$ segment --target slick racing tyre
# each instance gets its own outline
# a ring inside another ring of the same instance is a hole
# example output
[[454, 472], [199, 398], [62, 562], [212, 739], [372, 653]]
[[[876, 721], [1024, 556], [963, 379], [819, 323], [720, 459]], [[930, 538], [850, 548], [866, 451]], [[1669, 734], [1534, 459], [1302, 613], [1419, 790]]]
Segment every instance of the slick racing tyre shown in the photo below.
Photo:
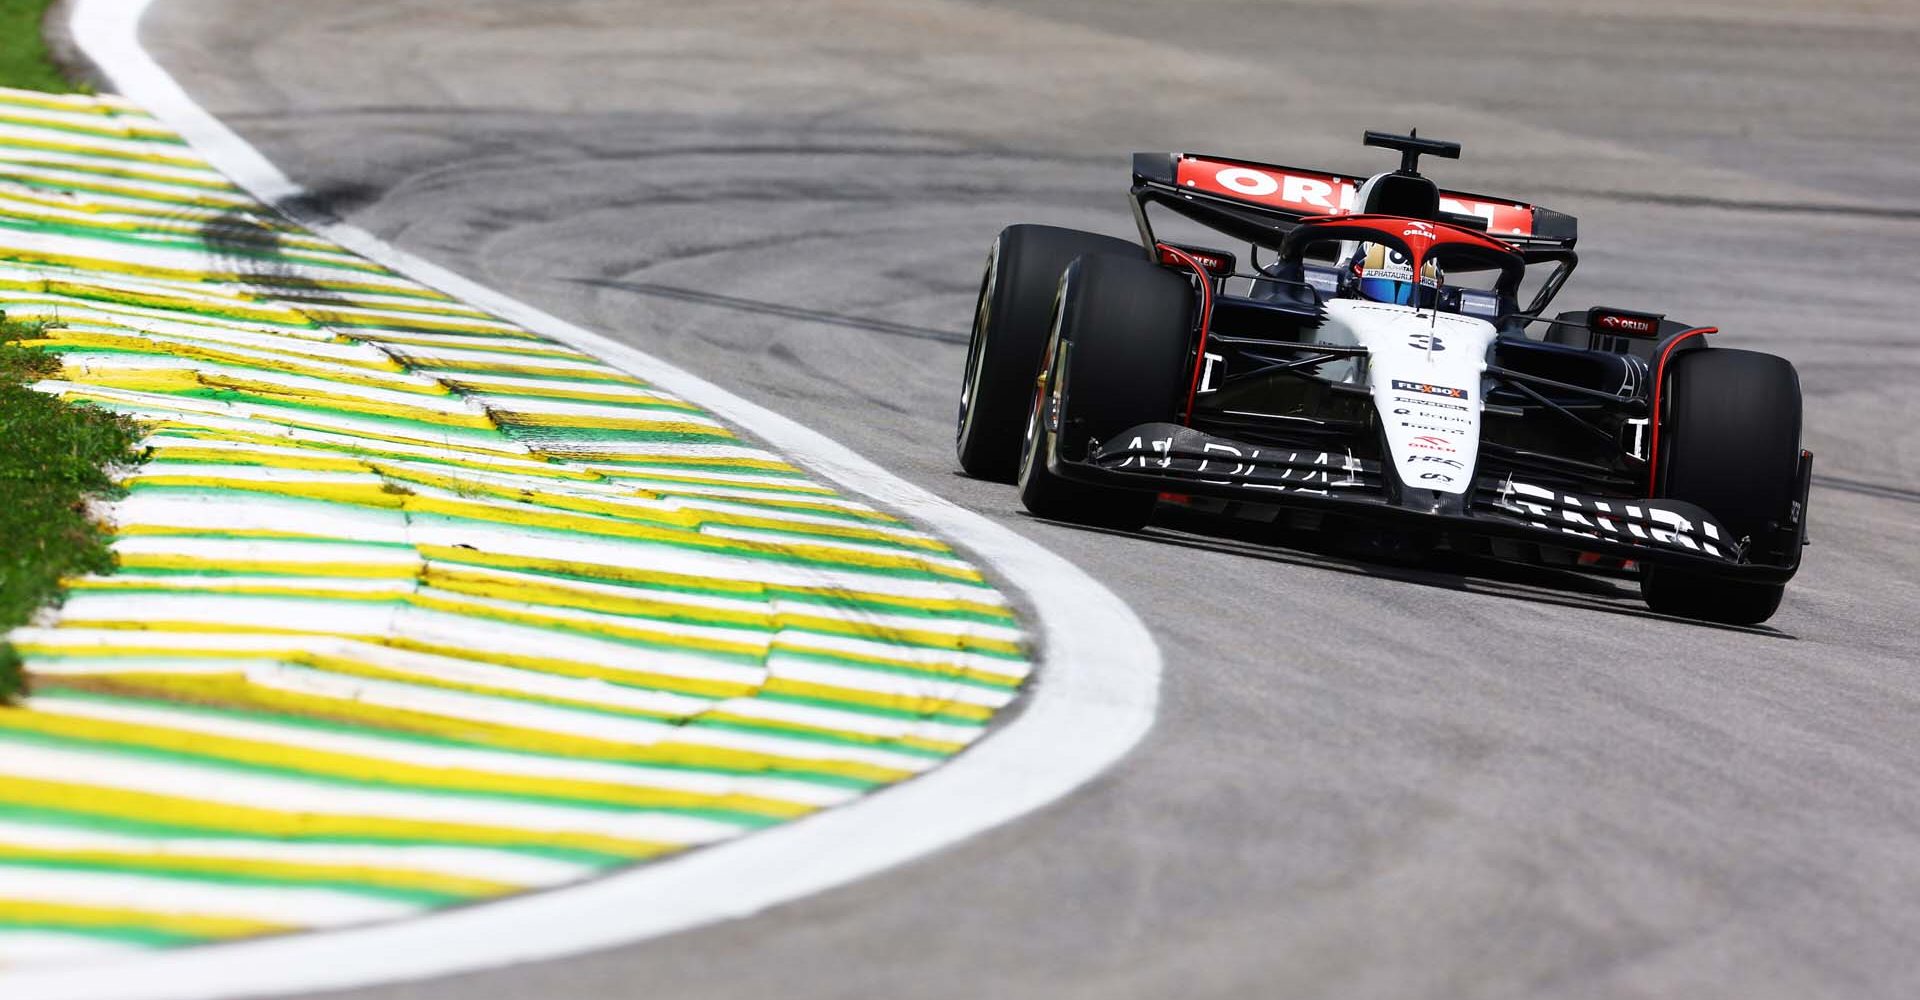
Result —
[[[1788, 554], [1776, 551], [1798, 491], [1802, 397], [1796, 370], [1784, 359], [1756, 352], [1711, 348], [1678, 355], [1667, 388], [1670, 404], [1660, 426], [1659, 495], [1696, 504], [1712, 514], [1736, 538], [1748, 538], [1753, 551], [1781, 557]], [[1686, 569], [1648, 564], [1642, 571], [1642, 594], [1653, 611], [1736, 625], [1758, 624], [1773, 616], [1781, 600], [1785, 583], [1733, 581]]]
[[968, 476], [992, 481], [1014, 482], [1027, 412], [1046, 345], [1058, 282], [1069, 263], [1083, 254], [1126, 255], [1145, 261], [1145, 251], [1137, 244], [1107, 236], [1042, 225], [1012, 225], [1001, 232], [992, 247], [977, 303], [960, 394], [956, 446], [959, 463]]
[[[1074, 482], [1056, 475], [1048, 466], [1049, 454], [1082, 459], [1094, 443], [1142, 423], [1173, 420], [1177, 415], [1192, 376], [1188, 356], [1195, 306], [1194, 289], [1187, 279], [1142, 258], [1095, 255], [1074, 260], [1060, 281], [1046, 378], [1031, 399], [1018, 476], [1021, 500], [1029, 511], [1041, 517], [1132, 530], [1146, 525], [1156, 501], [1156, 492], [1107, 488]], [[1061, 400], [1054, 431], [1048, 429], [1045, 416], [1054, 399]]]

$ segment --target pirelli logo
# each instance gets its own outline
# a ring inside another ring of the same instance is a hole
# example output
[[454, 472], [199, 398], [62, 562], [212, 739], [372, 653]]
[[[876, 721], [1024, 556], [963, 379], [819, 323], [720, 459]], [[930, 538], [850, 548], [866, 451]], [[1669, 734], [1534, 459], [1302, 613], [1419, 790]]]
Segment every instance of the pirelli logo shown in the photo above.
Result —
[[1463, 389], [1399, 380], [1392, 380], [1392, 386], [1393, 390], [1414, 392], [1456, 399], [1465, 400], [1469, 398], [1467, 391]]

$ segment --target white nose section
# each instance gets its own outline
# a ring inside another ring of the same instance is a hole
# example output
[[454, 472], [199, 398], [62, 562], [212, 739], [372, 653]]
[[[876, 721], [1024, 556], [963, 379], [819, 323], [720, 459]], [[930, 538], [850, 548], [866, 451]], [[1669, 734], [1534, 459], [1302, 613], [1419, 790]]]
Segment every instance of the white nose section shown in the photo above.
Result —
[[1369, 349], [1370, 390], [1384, 426], [1393, 469], [1405, 486], [1462, 495], [1471, 488], [1478, 450], [1482, 407], [1482, 376], [1496, 331], [1487, 322], [1469, 317], [1415, 310], [1411, 307], [1347, 300], [1327, 302], [1328, 326], [1342, 327], [1326, 339], [1347, 339]]

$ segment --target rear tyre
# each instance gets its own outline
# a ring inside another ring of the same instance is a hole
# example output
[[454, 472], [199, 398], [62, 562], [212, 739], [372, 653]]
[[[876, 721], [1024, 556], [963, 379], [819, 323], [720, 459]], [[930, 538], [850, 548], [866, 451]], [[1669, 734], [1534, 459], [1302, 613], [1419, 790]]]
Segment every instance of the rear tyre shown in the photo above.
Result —
[[1146, 260], [1140, 245], [1111, 237], [1049, 226], [1015, 225], [1002, 230], [992, 247], [977, 303], [960, 396], [955, 448], [962, 470], [975, 478], [1011, 483], [1015, 478], [1027, 413], [1047, 340], [1057, 287], [1065, 267], [1082, 254], [1116, 254]]
[[[1671, 404], [1660, 424], [1659, 495], [1702, 506], [1737, 538], [1747, 538], [1753, 550], [1784, 557], [1781, 546], [1798, 544], [1797, 534], [1783, 529], [1798, 494], [1802, 397], [1796, 370], [1784, 359], [1756, 352], [1711, 348], [1684, 353], [1675, 359], [1667, 390]], [[1646, 565], [1642, 572], [1642, 598], [1657, 612], [1742, 626], [1764, 622], [1777, 611], [1785, 584], [1731, 581], [1706, 573], [1667, 566]]]
[[[1190, 282], [1145, 259], [1085, 255], [1072, 263], [1061, 279], [1045, 377], [1030, 401], [1018, 476], [1022, 502], [1031, 513], [1047, 518], [1132, 530], [1146, 525], [1157, 499], [1156, 491], [1116, 489], [1067, 481], [1047, 468], [1050, 453], [1080, 459], [1100, 441], [1140, 424], [1175, 419], [1191, 381], [1188, 346], [1193, 333], [1194, 293]], [[1043, 415], [1052, 398], [1061, 399], [1056, 431], [1048, 431]]]

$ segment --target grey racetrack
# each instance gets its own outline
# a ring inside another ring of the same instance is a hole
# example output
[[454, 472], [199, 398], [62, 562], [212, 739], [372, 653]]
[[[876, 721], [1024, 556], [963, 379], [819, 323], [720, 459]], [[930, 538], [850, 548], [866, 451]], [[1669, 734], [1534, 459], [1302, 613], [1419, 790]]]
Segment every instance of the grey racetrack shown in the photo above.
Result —
[[[1007, 524], [1109, 584], [1150, 625], [1167, 658], [1161, 718], [1145, 744], [1112, 771], [1051, 808], [900, 869], [753, 918], [578, 958], [351, 994], [372, 1000], [930, 997], [1908, 997], [1920, 994], [1920, 205], [1920, 8], [1898, 0], [1311, 2], [1095, 0], [384, 0], [160, 0], [142, 37], [189, 91], [343, 217], [454, 270], [677, 363], [833, 436], [903, 476]], [[1444, 184], [1540, 202], [1581, 217], [1583, 264], [1561, 302], [1646, 307], [1723, 329], [1721, 344], [1776, 351], [1800, 367], [1817, 474], [1807, 566], [1767, 628], [1719, 629], [1647, 614], [1630, 583], [1532, 573], [1476, 575], [1371, 563], [1162, 528], [1130, 537], [1028, 519], [1010, 489], [956, 475], [951, 430], [966, 330], [988, 241], [1007, 222], [1045, 222], [1129, 235], [1123, 194], [1132, 150], [1202, 150], [1366, 174], [1392, 161], [1357, 144], [1363, 128], [1408, 128], [1465, 143], [1464, 160], [1428, 164]]]

